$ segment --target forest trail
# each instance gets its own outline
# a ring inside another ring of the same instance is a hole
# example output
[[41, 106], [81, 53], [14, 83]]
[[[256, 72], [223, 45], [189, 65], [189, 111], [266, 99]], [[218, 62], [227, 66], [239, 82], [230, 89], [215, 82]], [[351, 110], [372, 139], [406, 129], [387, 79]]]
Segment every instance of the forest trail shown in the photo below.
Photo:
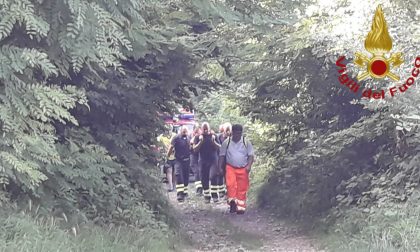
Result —
[[225, 201], [216, 203], [205, 204], [203, 198], [196, 196], [193, 189], [190, 184], [189, 191], [190, 195], [184, 202], [178, 203], [176, 199], [176, 192], [167, 193], [171, 203], [177, 211], [181, 226], [181, 232], [187, 236], [192, 242], [192, 247], [181, 250], [186, 252], [199, 251], [236, 251], [240, 252], [251, 251], [311, 252], [321, 252], [315, 249], [310, 239], [300, 234], [297, 229], [279, 221], [269, 214], [256, 209], [252, 205], [248, 207], [247, 211], [244, 215], [230, 214], [227, 205]]

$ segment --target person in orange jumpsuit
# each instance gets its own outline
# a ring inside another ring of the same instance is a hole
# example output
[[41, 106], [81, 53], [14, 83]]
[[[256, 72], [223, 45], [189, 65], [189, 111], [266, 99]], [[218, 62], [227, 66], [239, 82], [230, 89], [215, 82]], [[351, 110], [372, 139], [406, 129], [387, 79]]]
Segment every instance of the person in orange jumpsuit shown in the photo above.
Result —
[[226, 170], [225, 174], [227, 193], [227, 202], [230, 207], [230, 213], [244, 214], [246, 209], [246, 196], [249, 186], [249, 173], [251, 170], [252, 165], [254, 161], [254, 151], [251, 142], [242, 135], [243, 129], [242, 125], [238, 124], [233, 124], [232, 129], [231, 136], [222, 143], [219, 154], [219, 163], [218, 161], [219, 172], [222, 172], [224, 163], [226, 163]]

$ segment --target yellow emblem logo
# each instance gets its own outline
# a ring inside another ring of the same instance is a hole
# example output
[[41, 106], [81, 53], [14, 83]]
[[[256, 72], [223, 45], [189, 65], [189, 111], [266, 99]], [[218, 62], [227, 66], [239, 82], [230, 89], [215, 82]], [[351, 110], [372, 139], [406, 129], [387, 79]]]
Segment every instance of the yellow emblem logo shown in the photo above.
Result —
[[392, 47], [392, 40], [389, 34], [385, 19], [382, 10], [381, 5], [379, 5], [376, 10], [372, 23], [371, 30], [368, 34], [365, 40], [365, 49], [372, 54], [372, 58], [360, 52], [355, 53], [356, 59], [355, 57], [354, 63], [361, 68], [367, 69], [364, 71], [359, 73], [357, 77], [359, 81], [363, 80], [369, 77], [380, 79], [387, 77], [397, 82], [400, 78], [389, 70], [399, 66], [403, 63], [402, 52], [392, 53], [389, 59], [386, 58], [385, 54], [391, 51]]

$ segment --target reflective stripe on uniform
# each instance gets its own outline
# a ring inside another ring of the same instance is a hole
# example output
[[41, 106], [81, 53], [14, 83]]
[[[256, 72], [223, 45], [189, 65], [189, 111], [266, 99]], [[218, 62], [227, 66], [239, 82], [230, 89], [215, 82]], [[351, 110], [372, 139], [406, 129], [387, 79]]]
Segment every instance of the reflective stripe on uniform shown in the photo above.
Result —
[[216, 185], [211, 185], [210, 188], [211, 193], [217, 193], [218, 191], [218, 186]]
[[206, 190], [204, 190], [203, 193], [204, 196], [210, 196], [210, 190], [208, 189]]
[[198, 188], [202, 188], [202, 182], [200, 181], [196, 181], [195, 183], [195, 187]]
[[245, 206], [245, 201], [241, 200], [237, 200], [237, 205], [240, 206]]
[[176, 191], [179, 192], [184, 192], [184, 185], [182, 184], [180, 185], [176, 185]]
[[224, 193], [225, 191], [225, 186], [224, 185], [220, 185], [218, 189], [218, 191]]
[[246, 208], [239, 205], [237, 205], [237, 210], [240, 211], [245, 211], [246, 209]]

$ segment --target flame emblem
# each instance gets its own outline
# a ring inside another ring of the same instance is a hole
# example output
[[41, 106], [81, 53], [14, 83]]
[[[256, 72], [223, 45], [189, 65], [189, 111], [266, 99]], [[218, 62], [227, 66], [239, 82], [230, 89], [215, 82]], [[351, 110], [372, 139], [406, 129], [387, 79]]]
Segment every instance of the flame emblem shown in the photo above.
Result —
[[392, 48], [392, 40], [388, 32], [387, 26], [382, 9], [381, 5], [379, 5], [376, 10], [373, 20], [370, 32], [368, 34], [365, 41], [365, 49], [373, 55], [370, 58], [361, 52], [355, 52], [356, 59], [355, 57], [354, 63], [361, 68], [365, 68], [367, 70], [358, 74], [357, 79], [360, 81], [369, 77], [380, 79], [388, 77], [395, 81], [401, 79], [395, 74], [389, 71], [391, 69], [397, 67], [403, 63], [402, 52], [392, 53], [389, 59], [387, 59], [384, 54], [390, 52]]

